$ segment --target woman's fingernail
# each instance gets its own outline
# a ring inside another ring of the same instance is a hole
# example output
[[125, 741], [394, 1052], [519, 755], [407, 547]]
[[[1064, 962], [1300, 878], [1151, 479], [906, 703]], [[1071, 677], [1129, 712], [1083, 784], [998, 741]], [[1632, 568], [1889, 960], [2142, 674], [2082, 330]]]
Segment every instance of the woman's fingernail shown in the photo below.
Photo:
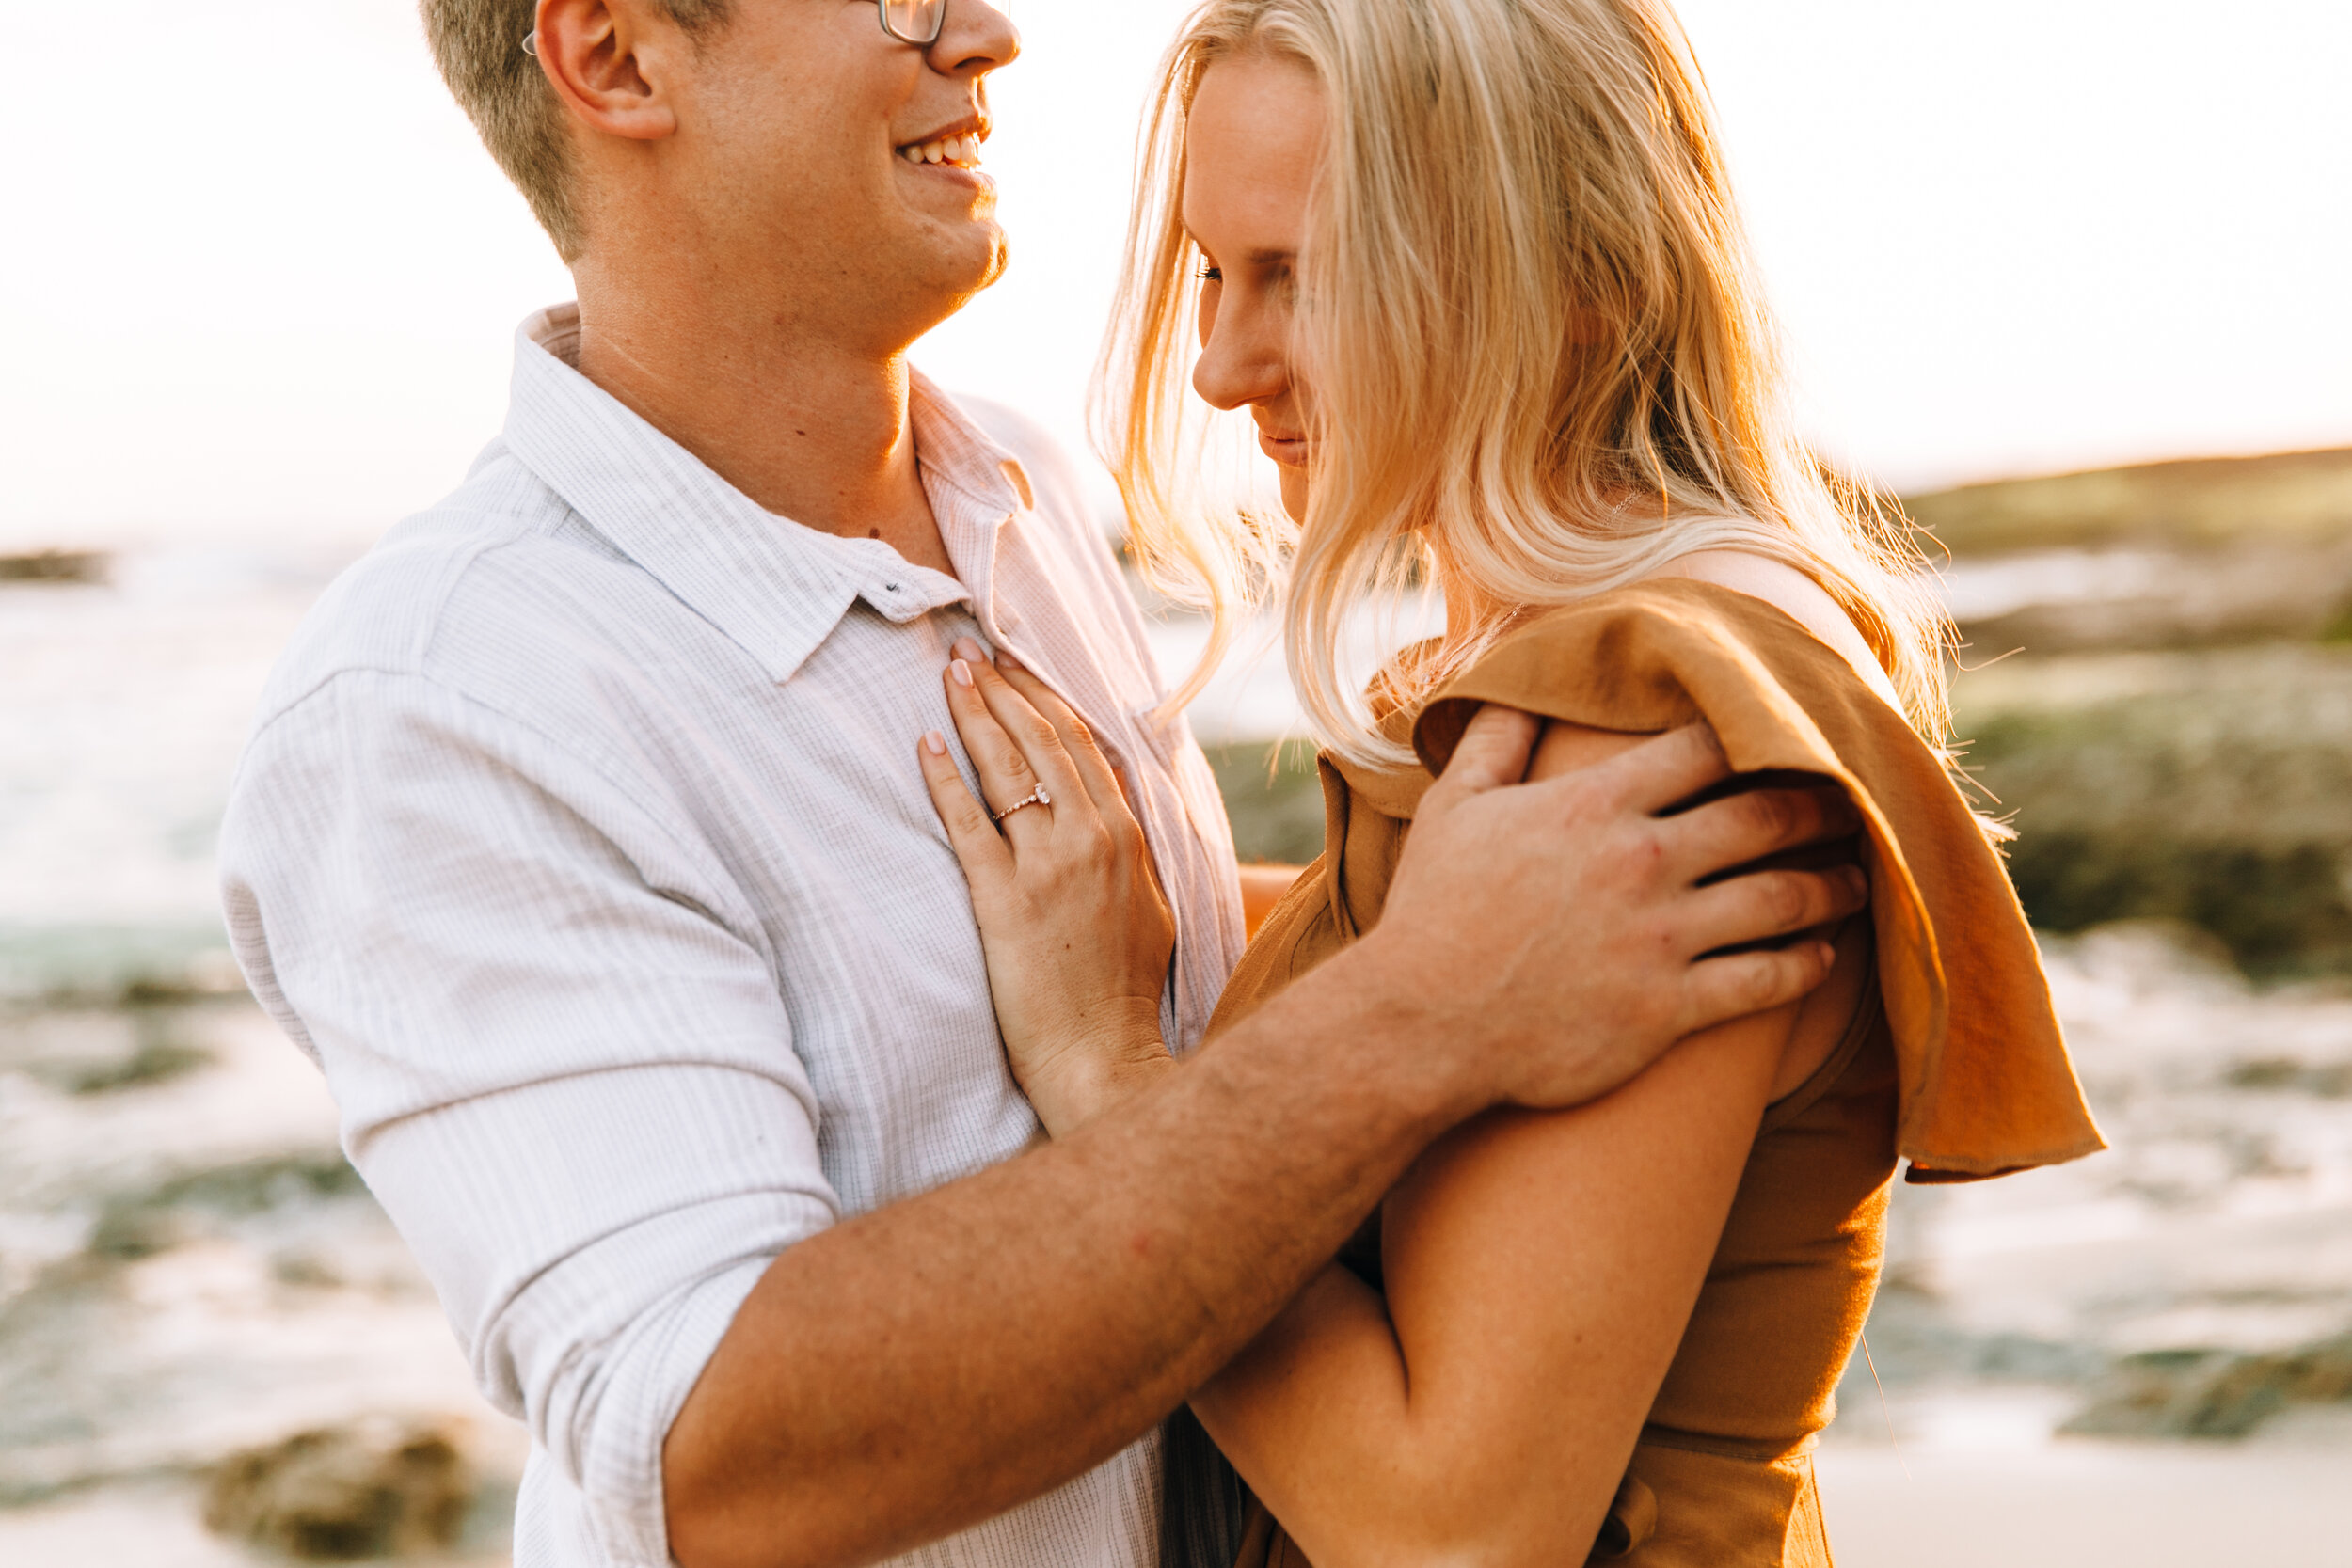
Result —
[[985, 657], [985, 652], [976, 640], [968, 637], [962, 637], [956, 640], [953, 645], [953, 652], [961, 658], [971, 661], [977, 661]]
[[960, 657], [951, 662], [950, 671], [953, 678], [961, 685], [969, 689], [975, 685], [970, 666], [963, 658]]
[[938, 730], [925, 733], [922, 742], [926, 750], [935, 756], [946, 756], [947, 749], [944, 736]]
[[1025, 668], [1009, 649], [999, 647], [996, 652], [994, 661], [999, 669], [1019, 673], [1025, 673]]

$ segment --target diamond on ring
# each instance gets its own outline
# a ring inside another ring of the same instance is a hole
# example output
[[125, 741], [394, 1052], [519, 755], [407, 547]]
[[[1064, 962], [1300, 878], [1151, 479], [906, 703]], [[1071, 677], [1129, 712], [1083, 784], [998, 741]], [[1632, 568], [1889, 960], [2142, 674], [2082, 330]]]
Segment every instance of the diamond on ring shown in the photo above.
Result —
[[993, 814], [993, 819], [1001, 822], [1018, 811], [1033, 805], [1051, 806], [1052, 800], [1044, 785], [1041, 783], [1028, 796], [999, 812]]

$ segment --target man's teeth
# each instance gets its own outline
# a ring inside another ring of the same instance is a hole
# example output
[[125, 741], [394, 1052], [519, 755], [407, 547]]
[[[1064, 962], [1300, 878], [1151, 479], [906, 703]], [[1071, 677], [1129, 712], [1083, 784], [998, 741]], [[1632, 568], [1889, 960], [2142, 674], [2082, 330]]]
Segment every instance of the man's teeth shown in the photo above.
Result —
[[980, 160], [980, 140], [975, 133], [906, 145], [899, 149], [899, 154], [912, 164], [952, 164], [967, 166], [977, 166]]

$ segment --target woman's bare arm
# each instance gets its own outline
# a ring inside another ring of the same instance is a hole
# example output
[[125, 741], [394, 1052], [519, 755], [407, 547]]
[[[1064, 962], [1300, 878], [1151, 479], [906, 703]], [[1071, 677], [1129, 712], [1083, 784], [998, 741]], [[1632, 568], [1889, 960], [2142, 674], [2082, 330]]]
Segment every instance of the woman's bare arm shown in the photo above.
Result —
[[[1385, 1298], [1334, 1266], [1192, 1402], [1205, 1425], [1318, 1568], [1452, 1560], [1503, 1564], [1568, 1560], [1596, 1531], [1702, 1284], [1766, 1103], [1818, 1065], [1826, 1044], [1788, 1060], [1796, 1009], [1784, 1007], [1699, 1034], [1612, 1097], [1565, 1113], [1487, 1115], [1432, 1147], [1388, 1201], [1384, 1243]], [[1591, 767], [1637, 739], [1555, 724], [1547, 736], [1532, 777]]]
[[1246, 863], [1238, 867], [1247, 931], [1253, 938], [1266, 917], [1295, 882], [1304, 868], [1295, 865], [1266, 863]]

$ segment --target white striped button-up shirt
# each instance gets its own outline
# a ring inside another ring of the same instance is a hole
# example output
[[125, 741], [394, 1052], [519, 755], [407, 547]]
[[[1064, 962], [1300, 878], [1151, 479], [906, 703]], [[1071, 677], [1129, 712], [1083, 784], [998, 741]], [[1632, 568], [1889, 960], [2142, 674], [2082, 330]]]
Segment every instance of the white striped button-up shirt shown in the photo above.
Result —
[[[1231, 842], [1214, 779], [1181, 721], [1154, 721], [1163, 691], [1138, 614], [1065, 460], [1017, 418], [915, 385], [912, 419], [922, 480], [958, 578], [912, 565], [882, 542], [831, 536], [769, 515], [576, 371], [577, 313], [565, 307], [524, 325], [506, 429], [454, 496], [397, 528], [324, 595], [274, 673], [233, 791], [221, 849], [230, 936], [256, 994], [324, 1070], [341, 1109], [344, 1148], [422, 1261], [488, 1399], [527, 1422], [534, 1443], [517, 1510], [516, 1561], [576, 1568], [667, 1564], [660, 1460], [664, 1434], [748, 1291], [782, 1250], [836, 1222], [1005, 1161], [1041, 1134], [1004, 1062], [967, 890], [916, 768], [917, 737], [950, 725], [940, 676], [960, 634], [1008, 647], [1074, 705], [1125, 775], [1179, 923], [1167, 1026], [1178, 1050], [1196, 1040], [1244, 939]], [[905, 1560], [976, 1568], [1149, 1564], [1156, 1533], [1156, 1446], [1150, 1438], [1047, 1497]]]

